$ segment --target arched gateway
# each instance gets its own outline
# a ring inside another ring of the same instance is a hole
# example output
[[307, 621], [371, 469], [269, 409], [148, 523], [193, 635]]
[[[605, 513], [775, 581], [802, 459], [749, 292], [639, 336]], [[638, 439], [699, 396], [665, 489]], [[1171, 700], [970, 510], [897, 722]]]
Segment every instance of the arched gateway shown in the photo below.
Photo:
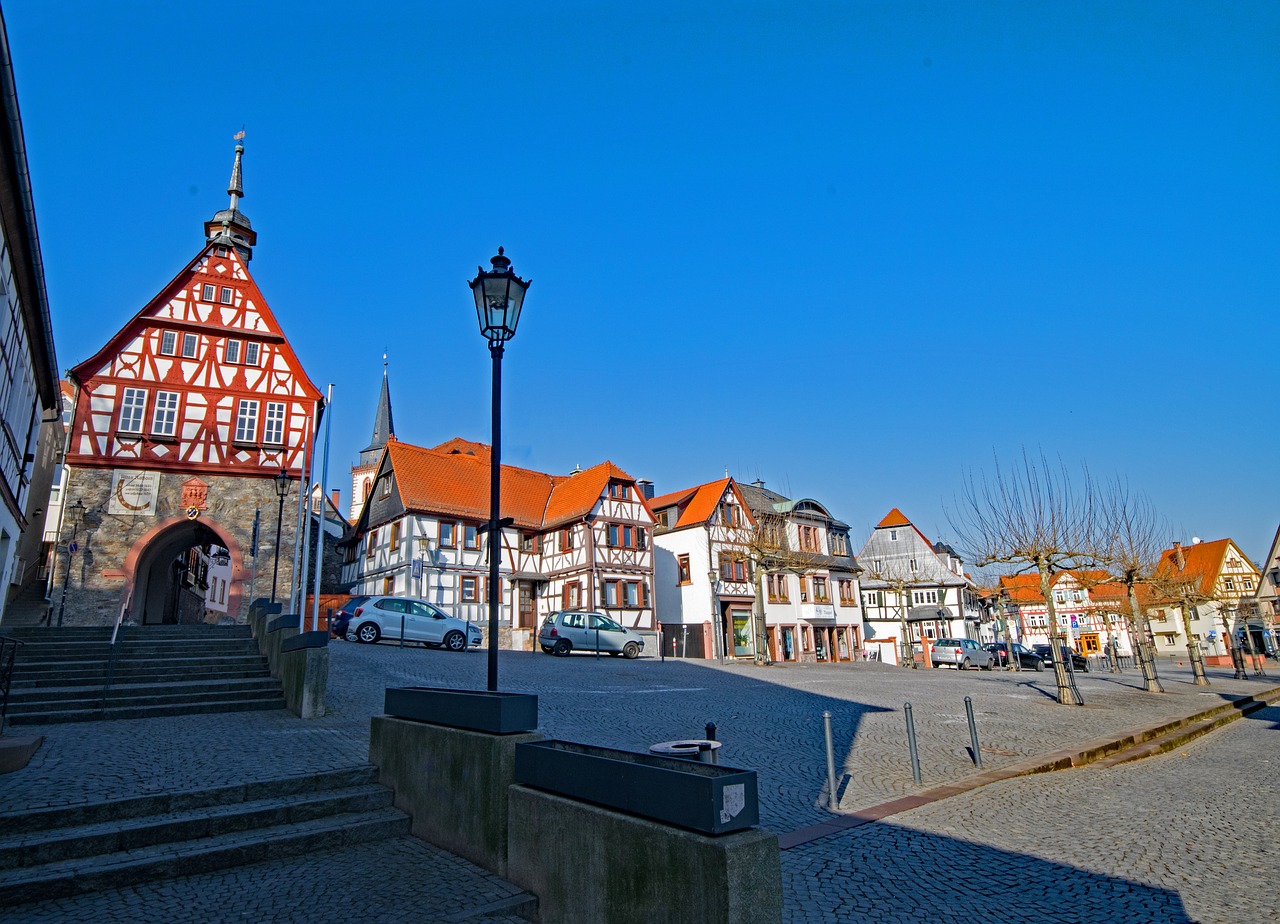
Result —
[[190, 263], [93, 356], [73, 368], [69, 376], [76, 393], [66, 455], [68, 481], [53, 587], [65, 587], [64, 625], [102, 625], [124, 619], [144, 625], [184, 622], [244, 621], [254, 563], [259, 566], [258, 595], [269, 595], [272, 574], [278, 562], [280, 599], [289, 596], [304, 468], [323, 407], [322, 395], [307, 376], [248, 270], [257, 235], [241, 210], [243, 146], [237, 145], [230, 187], [231, 204], [205, 223], [206, 242]]

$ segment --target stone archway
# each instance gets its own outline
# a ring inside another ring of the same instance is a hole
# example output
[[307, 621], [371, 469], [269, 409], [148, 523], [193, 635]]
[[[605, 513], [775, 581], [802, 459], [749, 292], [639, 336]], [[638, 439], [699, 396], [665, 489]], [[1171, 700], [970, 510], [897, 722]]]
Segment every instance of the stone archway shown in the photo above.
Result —
[[232, 578], [228, 591], [228, 615], [236, 619], [240, 611], [244, 576], [243, 559], [239, 545], [231, 533], [209, 517], [193, 520], [174, 516], [156, 525], [134, 543], [124, 561], [125, 589], [125, 619], [141, 625], [153, 625], [176, 621], [179, 574], [175, 570], [175, 565], [190, 548], [215, 544], [229, 550]]

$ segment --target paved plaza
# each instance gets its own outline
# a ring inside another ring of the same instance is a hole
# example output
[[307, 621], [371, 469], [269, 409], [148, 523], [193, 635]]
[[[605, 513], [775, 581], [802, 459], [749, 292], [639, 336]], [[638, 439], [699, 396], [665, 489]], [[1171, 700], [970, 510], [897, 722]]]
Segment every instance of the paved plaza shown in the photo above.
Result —
[[[1278, 828], [1265, 783], [1276, 771], [1273, 707], [1162, 757], [1104, 770], [1090, 768], [1010, 780], [783, 851], [785, 913], [788, 921], [1048, 921], [1270, 922]], [[1188, 670], [1161, 662], [1166, 695], [1144, 694], [1138, 672], [1078, 674], [1085, 707], [1061, 707], [1053, 700], [1053, 673], [910, 671], [882, 664], [756, 666], [642, 658], [637, 661], [578, 655], [563, 660], [536, 653], [502, 652], [500, 689], [539, 694], [540, 731], [549, 736], [642, 752], [655, 742], [702, 737], [706, 722], [717, 724], [722, 763], [759, 772], [761, 824], [780, 834], [828, 820], [822, 713], [832, 712], [841, 810], [866, 808], [973, 775], [963, 697], [973, 699], [986, 770], [1198, 711], [1273, 687], [1270, 678], [1233, 681], [1229, 672], [1210, 670], [1212, 687], [1194, 687]], [[386, 686], [485, 687], [485, 655], [335, 642], [331, 647], [330, 715], [306, 722], [277, 711], [31, 727], [47, 739], [27, 769], [0, 778], [0, 813], [143, 793], [197, 788], [347, 767], [367, 762], [370, 717], [380, 713]], [[397, 921], [515, 920], [501, 909], [520, 890], [463, 861], [408, 838], [18, 909], [4, 920], [56, 921]], [[907, 750], [902, 705], [912, 702], [920, 745], [923, 785], [913, 784]]]

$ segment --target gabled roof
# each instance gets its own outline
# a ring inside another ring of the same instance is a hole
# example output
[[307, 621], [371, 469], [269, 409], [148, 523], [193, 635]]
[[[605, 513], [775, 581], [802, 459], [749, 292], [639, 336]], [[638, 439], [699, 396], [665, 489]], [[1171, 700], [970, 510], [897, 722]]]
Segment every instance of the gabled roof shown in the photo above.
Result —
[[877, 528], [906, 526], [911, 526], [910, 522], [898, 508], [894, 507], [882, 520], [877, 526]]
[[[1233, 545], [1229, 537], [1209, 542], [1194, 543], [1188, 546], [1174, 546], [1162, 552], [1154, 573], [1158, 579], [1194, 582], [1194, 592], [1207, 598], [1214, 597], [1216, 583], [1223, 566], [1227, 551]], [[1183, 565], [1179, 568], [1178, 559], [1179, 548], [1182, 555]]]
[[654, 512], [674, 506], [679, 509], [678, 521], [670, 528], [679, 529], [699, 525], [705, 525], [711, 522], [727, 492], [733, 492], [742, 506], [749, 524], [754, 525], [754, 517], [732, 478], [724, 478], [680, 491], [670, 493], [650, 500], [649, 505]]
[[[430, 449], [392, 440], [387, 443], [386, 451], [403, 507], [410, 512], [453, 515], [474, 520], [486, 520], [490, 511], [490, 448], [486, 445], [455, 438]], [[634, 485], [634, 478], [609, 461], [565, 477], [507, 465], [501, 466], [500, 485], [503, 517], [511, 517], [517, 527], [543, 530], [569, 523], [589, 514], [600, 500], [612, 479]]]
[[[1108, 572], [1101, 570], [1072, 570], [1068, 569], [1050, 574], [1050, 586], [1054, 587], [1069, 578], [1087, 592], [1091, 601], [1113, 601], [1127, 598], [1127, 589], [1124, 584], [1111, 580]], [[1044, 605], [1045, 601], [1040, 588], [1040, 579], [1037, 573], [1002, 576], [999, 580], [999, 588], [1005, 592], [1012, 603], [1027, 605]]]

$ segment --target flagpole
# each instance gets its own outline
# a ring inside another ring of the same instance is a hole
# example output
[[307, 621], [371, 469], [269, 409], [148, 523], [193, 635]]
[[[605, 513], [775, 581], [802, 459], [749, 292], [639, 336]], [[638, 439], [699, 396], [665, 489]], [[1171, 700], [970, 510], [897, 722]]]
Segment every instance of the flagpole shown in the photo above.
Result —
[[[299, 632], [303, 629], [298, 591], [306, 584], [299, 570], [299, 560], [303, 563], [301, 567], [305, 571], [306, 553], [309, 537], [309, 529], [303, 533], [305, 512], [309, 504], [309, 498], [302, 496], [309, 493], [311, 473], [309, 463], [313, 456], [309, 451], [311, 441], [310, 432], [312, 416], [308, 415], [304, 433], [303, 459], [302, 472], [300, 476], [300, 492], [295, 545], [291, 577], [289, 613], [299, 613]], [[302, 483], [305, 479], [307, 487], [303, 488]]]
[[332, 394], [334, 385], [330, 382], [326, 402], [325, 431], [321, 479], [321, 487], [322, 501], [315, 559], [313, 603], [313, 625], [318, 626], [319, 603], [322, 563], [324, 547], [324, 524], [325, 516], [324, 495], [326, 491], [332, 417]]

